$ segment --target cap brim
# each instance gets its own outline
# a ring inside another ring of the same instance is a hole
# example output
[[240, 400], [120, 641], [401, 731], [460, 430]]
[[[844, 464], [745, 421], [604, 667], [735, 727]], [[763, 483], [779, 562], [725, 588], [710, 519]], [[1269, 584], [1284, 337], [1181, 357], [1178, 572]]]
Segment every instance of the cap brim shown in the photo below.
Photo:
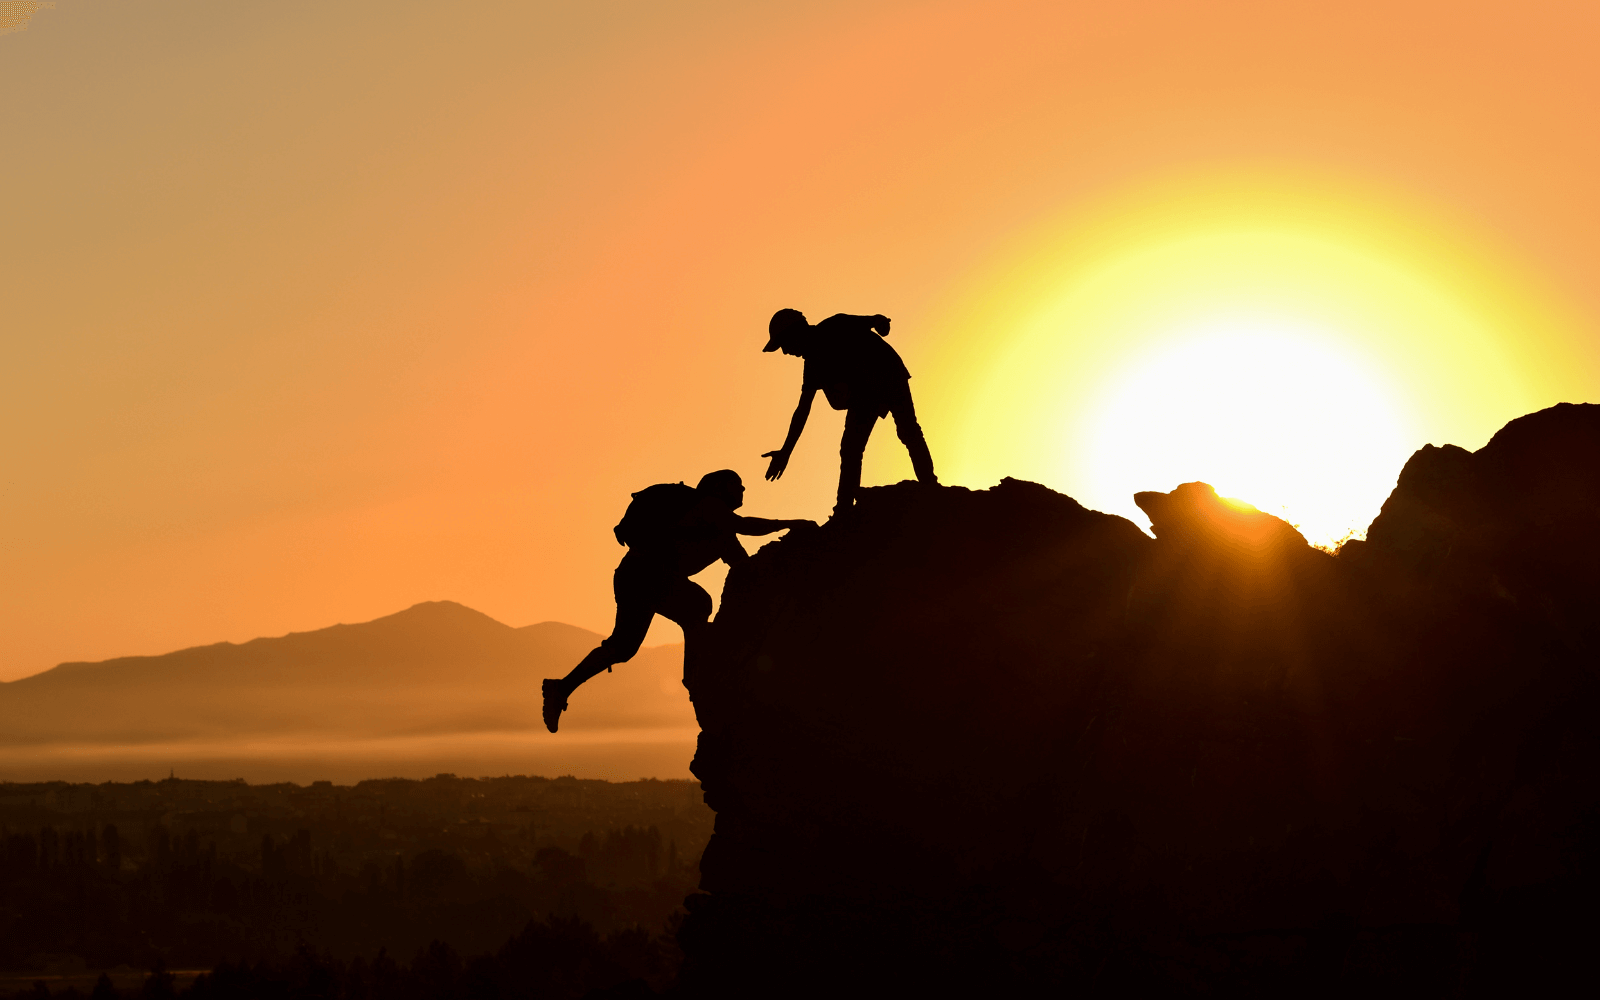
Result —
[[762, 349], [763, 352], [771, 352], [779, 349], [781, 345], [779, 339], [775, 336], [770, 336], [767, 344]]

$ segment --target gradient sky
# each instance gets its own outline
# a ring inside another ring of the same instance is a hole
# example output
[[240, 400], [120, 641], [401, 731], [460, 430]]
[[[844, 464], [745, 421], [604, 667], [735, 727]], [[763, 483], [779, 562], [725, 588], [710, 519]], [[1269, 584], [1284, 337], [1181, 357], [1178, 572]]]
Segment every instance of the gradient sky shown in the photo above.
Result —
[[[763, 483], [760, 453], [779, 446], [799, 384], [799, 361], [759, 353], [774, 308], [888, 314], [945, 480], [983, 488], [1005, 473], [1041, 479], [1103, 509], [1174, 482], [1128, 483], [1083, 471], [1093, 406], [1112, 414], [1161, 375], [1128, 368], [1145, 350], [1125, 315], [1154, 304], [1188, 309], [1182, 282], [1274, 297], [1340, 318], [1333, 339], [1387, 388], [1399, 457], [1429, 441], [1479, 447], [1504, 420], [1550, 403], [1600, 396], [1595, 336], [1600, 307], [1600, 9], [1592, 3], [1223, 2], [985, 3], [247, 3], [62, 0], [0, 40], [0, 680], [94, 659], [364, 621], [427, 599], [455, 599], [515, 626], [550, 619], [607, 630], [615, 524], [632, 490], [732, 466], [747, 478], [749, 514], [821, 517], [830, 509], [840, 415], [819, 410], [782, 482]], [[906, 473], [894, 436], [881, 427], [869, 451], [869, 483]]]

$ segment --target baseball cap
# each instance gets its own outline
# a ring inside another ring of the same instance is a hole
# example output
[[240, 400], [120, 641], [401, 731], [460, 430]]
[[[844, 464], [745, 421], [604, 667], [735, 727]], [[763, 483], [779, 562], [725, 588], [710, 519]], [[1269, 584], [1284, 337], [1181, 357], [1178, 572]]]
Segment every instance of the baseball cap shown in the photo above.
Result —
[[763, 352], [769, 352], [777, 350], [782, 346], [782, 341], [788, 332], [807, 323], [804, 315], [798, 310], [786, 308], [776, 311], [769, 322], [769, 340], [763, 348]]

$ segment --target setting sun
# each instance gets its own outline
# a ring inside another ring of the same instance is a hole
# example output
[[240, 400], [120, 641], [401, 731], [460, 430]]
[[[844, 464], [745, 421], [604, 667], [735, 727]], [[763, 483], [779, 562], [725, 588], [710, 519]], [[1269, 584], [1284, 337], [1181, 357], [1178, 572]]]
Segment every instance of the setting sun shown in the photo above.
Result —
[[1225, 496], [1244, 498], [1261, 509], [1287, 517], [1314, 543], [1332, 542], [1358, 527], [1353, 520], [1381, 505], [1409, 451], [1413, 433], [1386, 384], [1339, 346], [1336, 337], [1286, 321], [1244, 318], [1218, 321], [1179, 333], [1172, 342], [1120, 371], [1093, 407], [1080, 460], [1087, 488], [1102, 496], [1127, 495], [1148, 482], [1167, 490], [1176, 481], [1206, 480]]
[[1509, 266], [1436, 219], [1370, 192], [1318, 178], [1242, 176], [1190, 179], [1131, 193], [1042, 237], [974, 295], [966, 313], [945, 335], [951, 347], [938, 374], [953, 401], [944, 426], [958, 442], [957, 480], [981, 487], [1007, 475], [1043, 481], [1096, 508], [1146, 523], [1130, 496], [1198, 479], [1298, 525], [1313, 543], [1327, 544], [1365, 531], [1410, 453], [1428, 442], [1478, 447], [1510, 417], [1581, 393], [1591, 357], [1553, 305]]

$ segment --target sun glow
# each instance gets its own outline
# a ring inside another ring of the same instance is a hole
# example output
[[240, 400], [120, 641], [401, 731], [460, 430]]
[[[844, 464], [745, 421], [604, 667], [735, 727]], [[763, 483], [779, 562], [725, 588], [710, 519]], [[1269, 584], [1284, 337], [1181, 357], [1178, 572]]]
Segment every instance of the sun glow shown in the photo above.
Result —
[[1239, 498], [1297, 524], [1312, 542], [1331, 542], [1357, 529], [1349, 513], [1378, 509], [1409, 452], [1409, 424], [1390, 387], [1340, 345], [1338, 338], [1287, 320], [1236, 317], [1178, 332], [1166, 347], [1139, 357], [1111, 379], [1106, 391], [1092, 404], [1083, 457], [1091, 490], [1103, 494], [1126, 492], [1127, 484], [1147, 482], [1168, 490], [1179, 481], [1206, 480], [1224, 496]]
[[1045, 482], [1090, 506], [1148, 524], [1130, 496], [1198, 480], [1300, 526], [1311, 542], [1324, 544], [1365, 531], [1411, 452], [1429, 442], [1477, 448], [1506, 420], [1556, 402], [1594, 395], [1596, 360], [1571, 321], [1511, 267], [1449, 228], [1364, 191], [1279, 178], [1235, 177], [1148, 190], [1067, 222], [1020, 253], [949, 311], [941, 361], [917, 390], [942, 402], [927, 420], [945, 480], [982, 487], [1005, 475]]

